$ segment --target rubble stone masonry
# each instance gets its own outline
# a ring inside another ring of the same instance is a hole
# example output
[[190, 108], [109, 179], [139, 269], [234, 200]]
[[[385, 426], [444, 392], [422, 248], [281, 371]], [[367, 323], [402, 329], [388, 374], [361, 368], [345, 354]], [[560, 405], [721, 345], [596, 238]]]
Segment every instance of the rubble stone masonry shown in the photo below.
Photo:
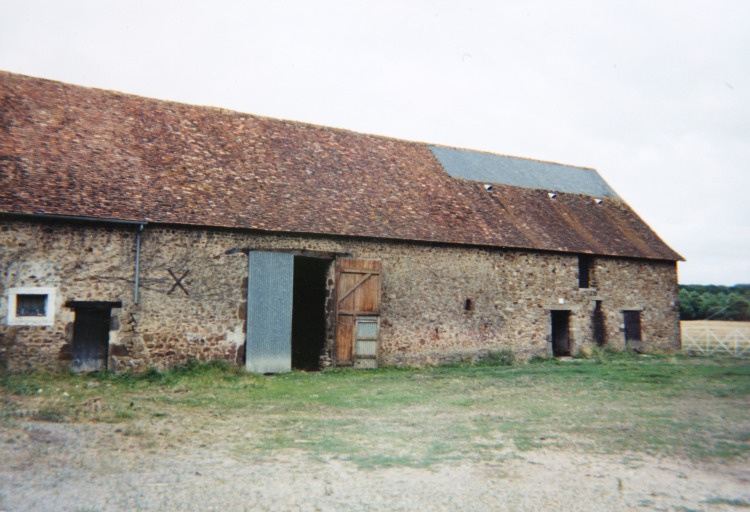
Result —
[[[572, 353], [594, 344], [592, 319], [596, 301], [601, 301], [607, 346], [624, 348], [623, 310], [641, 310], [643, 344], [646, 350], [670, 350], [680, 346], [675, 262], [593, 257], [592, 288], [579, 289], [577, 255], [321, 236], [260, 234], [233, 230], [146, 225], [141, 236], [138, 305], [134, 301], [136, 226], [52, 221], [43, 222], [4, 218], [0, 220], [0, 369], [15, 372], [36, 368], [63, 368], [70, 364], [75, 311], [65, 306], [68, 301], [122, 302], [122, 307], [112, 310], [108, 367], [116, 371], [143, 370], [149, 367], [164, 368], [194, 359], [202, 361], [220, 359], [241, 365], [244, 351], [247, 281], [247, 258], [241, 249], [323, 251], [382, 261], [382, 300], [378, 354], [378, 364], [429, 364], [485, 355], [489, 352], [509, 349], [522, 358], [551, 354], [550, 309], [570, 310]], [[8, 325], [9, 292], [12, 288], [54, 288], [56, 297], [52, 325]], [[320, 360], [330, 360], [335, 347], [329, 338]]]

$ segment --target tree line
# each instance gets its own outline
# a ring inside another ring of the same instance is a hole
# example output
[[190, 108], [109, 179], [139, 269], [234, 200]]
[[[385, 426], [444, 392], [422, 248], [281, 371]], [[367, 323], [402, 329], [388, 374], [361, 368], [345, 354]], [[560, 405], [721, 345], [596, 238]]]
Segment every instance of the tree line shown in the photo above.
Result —
[[731, 286], [707, 285], [679, 285], [680, 316], [681, 320], [700, 320], [704, 319], [750, 321], [750, 283]]

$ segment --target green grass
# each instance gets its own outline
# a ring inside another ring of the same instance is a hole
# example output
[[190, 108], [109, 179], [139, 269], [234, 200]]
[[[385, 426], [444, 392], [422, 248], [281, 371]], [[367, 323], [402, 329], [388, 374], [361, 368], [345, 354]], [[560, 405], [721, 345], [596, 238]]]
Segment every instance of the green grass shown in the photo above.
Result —
[[[161, 441], [168, 430], [171, 443], [208, 443], [200, 439], [221, 437], [238, 457], [271, 457], [280, 450], [303, 450], [316, 459], [338, 458], [351, 461], [362, 467], [404, 466], [425, 467], [457, 460], [500, 460], [521, 451], [543, 448], [608, 453], [643, 453], [707, 460], [747, 458], [750, 453], [750, 367], [745, 360], [692, 358], [677, 356], [637, 356], [596, 352], [589, 359], [537, 360], [528, 364], [512, 364], [504, 354], [476, 363], [417, 369], [333, 370], [322, 373], [294, 373], [271, 376], [255, 376], [222, 364], [193, 364], [166, 372], [150, 371], [140, 375], [102, 373], [90, 375], [39, 373], [0, 376], [0, 424], [27, 420], [119, 423], [121, 431], [135, 431], [145, 444]], [[22, 410], [37, 411], [23, 418], [11, 412]]]

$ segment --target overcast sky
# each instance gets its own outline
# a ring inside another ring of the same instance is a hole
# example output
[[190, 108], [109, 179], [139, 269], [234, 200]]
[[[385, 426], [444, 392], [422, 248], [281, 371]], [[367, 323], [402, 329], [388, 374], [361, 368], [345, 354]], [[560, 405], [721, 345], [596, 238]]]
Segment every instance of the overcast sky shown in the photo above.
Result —
[[681, 283], [750, 284], [750, 0], [598, 0], [476, 1], [376, 0], [160, 1], [0, 0], [0, 69], [77, 84], [401, 138], [596, 168], [602, 176], [688, 262], [679, 264]]

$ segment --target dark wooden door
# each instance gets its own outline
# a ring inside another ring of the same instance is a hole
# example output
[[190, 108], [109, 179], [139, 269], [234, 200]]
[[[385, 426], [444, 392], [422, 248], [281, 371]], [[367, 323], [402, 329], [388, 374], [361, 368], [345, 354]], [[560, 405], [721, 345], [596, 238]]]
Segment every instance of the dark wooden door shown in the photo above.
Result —
[[570, 311], [559, 310], [561, 311], [551, 311], [551, 331], [553, 356], [570, 356], [570, 340], [569, 327]]
[[111, 309], [86, 309], [75, 309], [75, 315], [73, 339], [73, 371], [82, 372], [106, 370], [109, 348], [109, 334]]
[[336, 262], [336, 316], [337, 320], [336, 331], [336, 364], [352, 364], [354, 359], [354, 347], [356, 320], [358, 315], [376, 316], [380, 313], [381, 293], [381, 262], [377, 260], [370, 260], [347, 258], [338, 258]]
[[624, 321], [624, 329], [626, 346], [631, 349], [636, 350], [642, 350], [641, 311], [623, 311]]

